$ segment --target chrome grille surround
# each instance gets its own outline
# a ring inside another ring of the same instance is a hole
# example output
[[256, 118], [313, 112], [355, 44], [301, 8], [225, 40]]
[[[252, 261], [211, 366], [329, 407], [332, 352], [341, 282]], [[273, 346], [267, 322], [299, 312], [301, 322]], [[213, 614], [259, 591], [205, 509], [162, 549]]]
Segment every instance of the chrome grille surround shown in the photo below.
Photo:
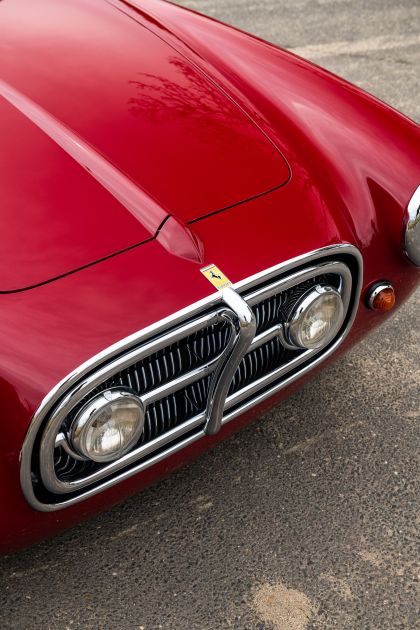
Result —
[[[123, 340], [86, 362], [55, 387], [44, 400], [34, 416], [23, 445], [21, 456], [21, 485], [26, 498], [32, 507], [41, 511], [54, 511], [71, 505], [96, 494], [149, 467], [206, 435], [203, 426], [206, 417], [203, 411], [136, 448], [118, 460], [104, 466], [80, 479], [69, 481], [60, 479], [54, 467], [54, 449], [64, 439], [60, 433], [63, 422], [77, 404], [113, 375], [173, 343], [209, 326], [228, 321], [234, 336], [235, 320], [230, 309], [222, 300], [221, 293], [217, 293]], [[362, 259], [358, 250], [352, 245], [334, 245], [303, 255], [257, 274], [234, 285], [234, 289], [242, 296], [250, 307], [260, 304], [266, 299], [300, 283], [323, 274], [336, 274], [340, 279], [340, 286], [347, 315], [344, 326], [336, 338], [326, 349], [302, 351], [290, 361], [238, 389], [229, 392], [225, 400], [222, 423], [224, 424], [292, 382], [331, 354], [348, 333], [355, 316], [360, 295], [362, 276]], [[228, 345], [214, 358], [146, 392], [142, 398], [147, 406], [181, 388], [211, 376], [224, 356], [231, 351]], [[282, 326], [262, 326], [252, 341], [247, 355], [276, 338], [287, 347]], [[53, 496], [45, 502], [36, 493], [31, 477], [33, 456], [39, 456], [42, 485]], [[351, 260], [353, 270], [345, 263]]]

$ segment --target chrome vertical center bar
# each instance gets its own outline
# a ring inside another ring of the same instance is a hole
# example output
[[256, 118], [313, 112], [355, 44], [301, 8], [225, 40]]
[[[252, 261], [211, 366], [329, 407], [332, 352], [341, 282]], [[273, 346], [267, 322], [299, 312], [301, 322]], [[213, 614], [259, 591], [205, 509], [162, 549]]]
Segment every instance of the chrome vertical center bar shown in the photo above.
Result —
[[206, 434], [211, 435], [216, 434], [221, 428], [225, 402], [232, 379], [242, 359], [248, 350], [256, 334], [256, 320], [253, 311], [247, 303], [231, 286], [222, 290], [222, 298], [233, 312], [233, 317], [227, 313], [226, 317], [236, 320], [237, 329], [236, 335], [232, 336], [230, 343], [231, 346], [226, 354], [226, 359], [220, 362], [219, 367], [215, 370], [210, 387], [206, 411], [206, 424], [204, 430]]

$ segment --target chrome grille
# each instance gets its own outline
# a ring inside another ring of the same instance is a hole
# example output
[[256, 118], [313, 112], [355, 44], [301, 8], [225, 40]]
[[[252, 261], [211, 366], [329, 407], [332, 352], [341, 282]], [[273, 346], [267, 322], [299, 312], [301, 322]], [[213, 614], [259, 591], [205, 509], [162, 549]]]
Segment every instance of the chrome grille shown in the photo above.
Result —
[[[152, 390], [217, 358], [227, 345], [230, 333], [230, 326], [224, 322], [220, 322], [184, 338], [118, 373], [95, 390], [94, 395], [105, 389], [120, 386], [129, 388], [141, 396]], [[148, 443], [173, 428], [180, 425], [205, 410], [211, 378], [208, 376], [150, 404], [147, 409], [144, 430], [137, 446]], [[304, 350], [284, 348], [276, 336], [247, 354], [241, 362], [234, 376], [228, 394], [233, 394], [259, 378], [302, 354]], [[275, 294], [253, 306], [257, 324], [257, 334], [263, 333], [276, 323], [285, 319], [298, 298], [316, 284], [334, 285], [338, 286], [339, 276], [332, 274], [324, 274], [310, 279], [288, 290]], [[58, 479], [68, 481], [84, 476], [104, 466], [94, 462], [78, 461], [71, 457], [62, 447], [57, 447], [55, 469]], [[80, 401], [62, 425], [62, 430], [66, 432], [78, 411], [92, 398], [92, 394]]]
[[[104, 478], [109, 484], [145, 468], [177, 449], [203, 436], [206, 406], [213, 372], [235, 332], [233, 323], [224, 319], [225, 308], [216, 297], [213, 304], [199, 310], [195, 318], [183, 319], [175, 326], [155, 335], [104, 364], [100, 364], [61, 399], [44, 419], [46, 429], [38, 435], [39, 450], [33, 449], [31, 460], [32, 489], [35, 494], [38, 509], [44, 504], [58, 508], [100, 490]], [[327, 354], [327, 349], [317, 351], [289, 348], [279, 333], [279, 324], [286, 320], [298, 299], [316, 284], [332, 285], [343, 293], [348, 311], [346, 329], [354, 314], [360, 275], [360, 258], [347, 254], [343, 259], [322, 261], [314, 266], [291, 269], [286, 275], [269, 274], [258, 283], [254, 282], [241, 291], [254, 313], [257, 326], [255, 338], [236, 371], [231, 382], [225, 404], [223, 423], [290, 382], [320, 360], [319, 354]], [[135, 448], [116, 462], [101, 464], [74, 458], [66, 443], [66, 438], [73, 419], [84, 405], [102, 390], [116, 386], [128, 387], [145, 400], [146, 410], [145, 430]]]

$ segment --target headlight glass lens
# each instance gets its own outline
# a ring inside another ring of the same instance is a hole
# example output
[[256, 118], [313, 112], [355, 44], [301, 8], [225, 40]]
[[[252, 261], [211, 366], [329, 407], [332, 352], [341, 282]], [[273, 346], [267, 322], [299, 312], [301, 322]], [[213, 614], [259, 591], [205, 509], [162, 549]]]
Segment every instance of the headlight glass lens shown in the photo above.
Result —
[[293, 311], [289, 324], [289, 335], [291, 342], [300, 347], [310, 349], [316, 349], [326, 345], [336, 334], [342, 325], [344, 318], [344, 309], [342, 299], [340, 293], [332, 287], [326, 287], [318, 286], [301, 299]]
[[72, 443], [75, 449], [83, 456], [98, 462], [112, 461], [120, 457], [133, 447], [140, 437], [144, 424], [144, 413], [143, 406], [139, 398], [123, 390], [107, 390], [91, 401], [78, 415], [73, 423], [72, 438]]

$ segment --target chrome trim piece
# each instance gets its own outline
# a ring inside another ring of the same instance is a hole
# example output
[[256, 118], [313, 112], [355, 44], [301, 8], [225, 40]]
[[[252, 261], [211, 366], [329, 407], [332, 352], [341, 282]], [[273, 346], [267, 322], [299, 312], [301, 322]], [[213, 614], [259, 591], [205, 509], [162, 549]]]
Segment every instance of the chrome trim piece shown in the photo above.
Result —
[[420, 185], [412, 196], [408, 205], [408, 219], [405, 231], [405, 252], [410, 261], [417, 266], [420, 266]]
[[380, 292], [387, 289], [392, 289], [394, 292], [394, 288], [392, 284], [388, 282], [383, 282], [376, 284], [370, 289], [366, 299], [367, 306], [373, 310], [375, 310], [373, 305], [376, 297]]
[[232, 347], [227, 353], [227, 359], [220, 367], [212, 380], [207, 403], [205, 433], [208, 435], [216, 434], [221, 428], [224, 407], [229, 388], [233, 377], [243, 357], [250, 349], [251, 344], [256, 332], [256, 320], [253, 312], [248, 304], [231, 286], [222, 290], [222, 298], [227, 305], [231, 308], [238, 321], [238, 331]]
[[[41, 511], [54, 511], [71, 505], [102, 491], [158, 462], [205, 435], [204, 430], [193, 435], [127, 470], [120, 471], [118, 475], [93, 488], [87, 489], [80, 495], [56, 503], [44, 504], [35, 496], [31, 481], [31, 461], [33, 444], [42, 422], [61, 398], [61, 403], [44, 429], [44, 439], [52, 453], [58, 430], [57, 424], [52, 427], [52, 418], [56, 423], [58, 411], [64, 407], [66, 413], [109, 373], [109, 365], [112, 360], [113, 371], [117, 372], [133, 362], [133, 357], [137, 360], [191, 333], [192, 328], [196, 330], [225, 319], [228, 309], [223, 308], [223, 295], [218, 292], [123, 340], [89, 360], [57, 385], [44, 400], [34, 416], [23, 444], [21, 455], [21, 484], [25, 497], [32, 507]], [[245, 304], [252, 304], [263, 299], [262, 294], [284, 282], [284, 288], [302, 281], [306, 274], [325, 273], [328, 265], [339, 265], [346, 269], [351, 281], [351, 274], [345, 266], [338, 262], [320, 263], [295, 273], [266, 287], [252, 291], [256, 284], [269, 281], [280, 273], [285, 273], [297, 266], [329, 256], [347, 254], [352, 256], [359, 268], [357, 285], [354, 289], [354, 305], [345, 328], [333, 344], [320, 356], [313, 358], [312, 362], [249, 401], [244, 400], [264, 386], [269, 385], [285, 372], [297, 367], [318, 351], [309, 350], [287, 365], [262, 378], [227, 398], [225, 410], [246, 401], [222, 418], [222, 425], [275, 392], [291, 383], [331, 354], [347, 335], [356, 314], [362, 282], [362, 259], [360, 253], [354, 246], [343, 244], [323, 248], [282, 263], [235, 284], [233, 290], [247, 293]], [[110, 474], [110, 468], [119, 463], [119, 468], [124, 467], [197, 427], [205, 421], [205, 414], [201, 414], [164, 434], [89, 476], [87, 486]], [[268, 335], [282, 337], [282, 327], [277, 326], [254, 338], [249, 348], [251, 350], [267, 340]], [[69, 482], [68, 493], [81, 487], [79, 482]], [[216, 308], [220, 310], [200, 317], [200, 313], [207, 308]], [[345, 287], [349, 280], [344, 276], [343, 281], [347, 304], [350, 296]], [[184, 319], [199, 316], [185, 325]], [[165, 336], [163, 341], [161, 337], [151, 340], [158, 333]], [[169, 330], [175, 326], [180, 326], [174, 330]], [[141, 347], [132, 350], [141, 343]]]

